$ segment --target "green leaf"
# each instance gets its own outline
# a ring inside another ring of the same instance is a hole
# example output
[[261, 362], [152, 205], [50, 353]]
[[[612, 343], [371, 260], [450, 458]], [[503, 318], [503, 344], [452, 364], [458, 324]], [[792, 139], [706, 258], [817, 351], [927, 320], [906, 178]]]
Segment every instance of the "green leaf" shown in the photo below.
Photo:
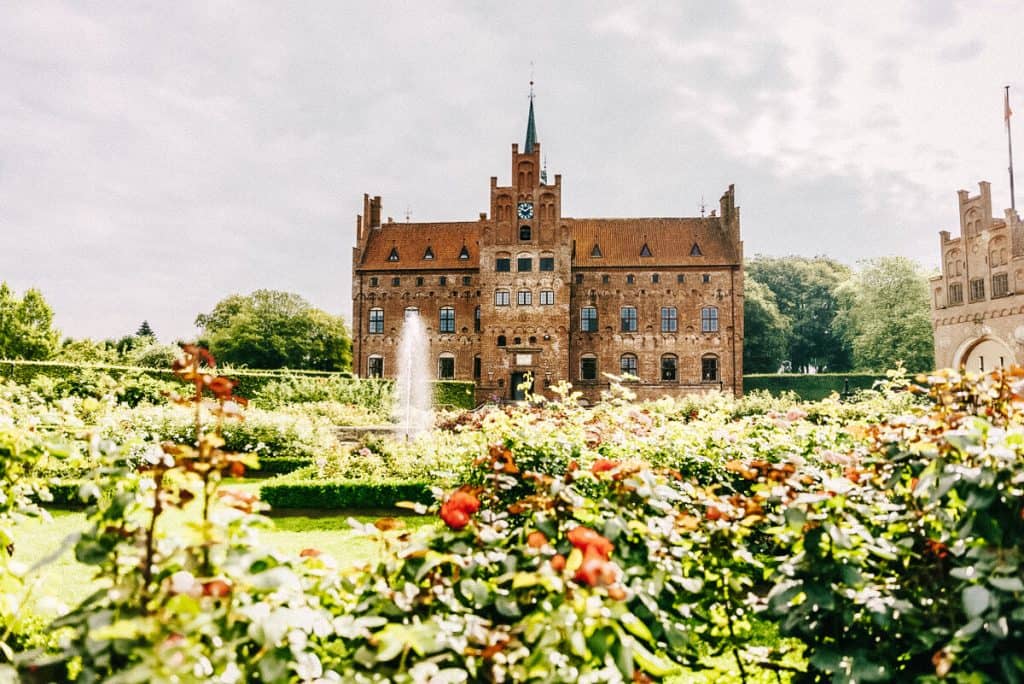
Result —
[[994, 587], [1003, 591], [1010, 592], [1019, 592], [1024, 591], [1024, 584], [1019, 577], [1001, 577], [996, 576], [988, 578], [988, 582]]
[[655, 640], [649, 629], [641, 620], [631, 613], [626, 613], [620, 617], [620, 622], [627, 631], [634, 636], [652, 644]]
[[988, 589], [980, 585], [971, 585], [963, 590], [962, 596], [964, 608], [967, 615], [972, 618], [982, 615], [988, 608], [991, 602], [991, 594]]
[[495, 606], [499, 613], [506, 617], [520, 617], [522, 614], [518, 604], [514, 598], [508, 596], [498, 595], [495, 599]]

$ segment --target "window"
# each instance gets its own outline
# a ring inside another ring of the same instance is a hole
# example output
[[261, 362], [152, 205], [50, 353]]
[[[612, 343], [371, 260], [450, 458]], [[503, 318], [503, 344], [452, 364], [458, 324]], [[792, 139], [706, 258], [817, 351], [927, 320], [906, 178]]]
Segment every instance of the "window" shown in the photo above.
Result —
[[620, 373], [623, 375], [637, 376], [638, 372], [637, 356], [633, 354], [623, 354], [620, 358]]
[[371, 334], [382, 334], [384, 330], [384, 311], [380, 308], [374, 308], [369, 310], [369, 325], [368, 332]]
[[1008, 277], [1006, 273], [992, 275], [992, 297], [1001, 297], [1009, 294], [1008, 283]]
[[509, 306], [510, 302], [510, 294], [508, 290], [495, 290], [495, 306]]
[[620, 307], [620, 323], [621, 331], [626, 332], [636, 332], [637, 328], [637, 312], [635, 307], [632, 306]]
[[602, 284], [609, 284], [610, 282], [610, 277], [608, 274], [604, 274], [601, 276]]
[[985, 297], [985, 284], [984, 279], [979, 278], [970, 280], [970, 297], [971, 301], [983, 300]]
[[379, 378], [383, 377], [383, 357], [380, 355], [372, 355], [368, 357], [367, 364], [367, 375], [371, 378]]
[[423, 256], [423, 260], [434, 260], [434, 254], [432, 248], [428, 245]]
[[659, 283], [660, 281], [660, 275], [658, 274], [652, 274], [651, 278], [651, 282], [655, 284]]
[[581, 330], [584, 332], [597, 332], [598, 328], [598, 313], [596, 307], [583, 307], [581, 310]]
[[703, 256], [702, 252], [698, 244], [694, 243], [692, 246], [690, 253], [690, 256]]
[[640, 257], [651, 257], [652, 255], [651, 251], [647, 243], [645, 242], [642, 247], [640, 253]]
[[715, 307], [703, 307], [701, 311], [701, 328], [702, 332], [716, 332], [719, 330], [718, 319], [718, 309]]
[[517, 258], [517, 271], [522, 272], [528, 272], [532, 271], [532, 257], [526, 256], [521, 256]]
[[710, 274], [702, 274], [702, 282], [706, 284], [710, 283], [711, 282], [711, 278]]
[[462, 260], [468, 260], [470, 255], [467, 248], [464, 244], [460, 251], [458, 259]]
[[508, 257], [499, 257], [495, 259], [495, 272], [511, 272], [511, 259]]
[[394, 287], [400, 286], [401, 282], [401, 278], [399, 277], [393, 277], [392, 280], [392, 286], [396, 286]]
[[685, 274], [677, 274], [676, 281], [679, 284], [685, 283]]
[[409, 318], [411, 316], [419, 316], [419, 311], [418, 307], [406, 307], [404, 310], [404, 314], [405, 318]]
[[521, 225], [519, 229], [519, 237], [520, 241], [527, 241], [531, 240], [532, 231], [531, 226], [527, 225]]
[[455, 309], [452, 307], [441, 307], [439, 314], [439, 332], [444, 333], [454, 333], [455, 329]]
[[591, 251], [591, 258], [599, 258], [603, 257], [602, 252], [598, 244], [595, 244]]
[[948, 303], [951, 305], [958, 305], [963, 303], [963, 292], [962, 283], [950, 283], [948, 291]]
[[482, 324], [481, 319], [481, 307], [477, 306], [474, 312], [474, 332], [480, 333], [481, 331]]
[[661, 357], [661, 381], [671, 381], [673, 382], [677, 380], [677, 357], [674, 355], [668, 354]]
[[379, 282], [378, 277], [369, 277], [369, 286], [374, 287], [378, 286]]
[[478, 355], [473, 358], [473, 379], [479, 380], [481, 376], [481, 357]]
[[417, 277], [415, 281], [416, 286], [423, 286], [424, 284], [424, 278], [422, 277]]
[[471, 285], [472, 281], [472, 280], [471, 276], [463, 276], [462, 279], [462, 284], [463, 286], [467, 286]]
[[661, 332], [677, 332], [678, 328], [677, 308], [673, 307], [661, 307]]
[[539, 261], [539, 270], [549, 272], [554, 271], [554, 257], [541, 257]]
[[517, 293], [517, 306], [528, 306], [532, 304], [532, 291], [528, 290], [519, 290]]
[[583, 273], [579, 273], [575, 275], [575, 283], [578, 284], [582, 284], [583, 282]]
[[439, 279], [439, 286], [443, 286], [447, 285], [447, 277], [445, 276], [440, 276]]
[[626, 283], [629, 284], [634, 284], [635, 280], [635, 279], [634, 275], [630, 274], [626, 276]]
[[554, 305], [554, 290], [541, 290], [540, 293], [540, 301], [539, 299], [541, 305]]
[[702, 382], [719, 382], [719, 377], [718, 358], [713, 355], [707, 355], [702, 358], [702, 367], [701, 376]]
[[597, 379], [597, 358], [593, 355], [584, 355], [580, 361], [580, 379], [586, 381], [593, 381]]
[[505, 347], [507, 343], [506, 340], [506, 336], [504, 335], [499, 335], [496, 342], [496, 346], [501, 347]]
[[455, 378], [455, 363], [454, 354], [446, 353], [440, 356], [438, 360], [438, 378], [442, 380], [450, 380]]
[[394, 262], [399, 261], [399, 256], [398, 252], [397, 247], [392, 247], [388, 257], [388, 261]]

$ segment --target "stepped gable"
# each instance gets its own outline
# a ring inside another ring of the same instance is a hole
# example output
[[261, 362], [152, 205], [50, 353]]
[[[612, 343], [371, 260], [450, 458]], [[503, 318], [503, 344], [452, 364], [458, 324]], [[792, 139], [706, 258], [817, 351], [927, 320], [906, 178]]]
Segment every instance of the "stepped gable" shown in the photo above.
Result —
[[[569, 226], [575, 244], [574, 267], [606, 268], [620, 266], [641, 267], [649, 264], [651, 268], [683, 266], [704, 266], [730, 264], [738, 261], [736, 250], [723, 231], [718, 217], [702, 218], [564, 218], [563, 222]], [[601, 257], [591, 257], [594, 243], [600, 246]], [[650, 250], [651, 257], [640, 257], [645, 242]], [[691, 256], [694, 243], [699, 246], [701, 256]]]
[[[480, 222], [458, 222], [410, 223], [389, 222], [370, 230], [366, 249], [357, 270], [436, 270], [475, 269], [479, 267], [479, 238]], [[469, 259], [459, 259], [464, 244], [469, 254]], [[393, 249], [397, 250], [398, 261], [388, 260]], [[429, 246], [433, 254], [434, 259], [423, 259]]]

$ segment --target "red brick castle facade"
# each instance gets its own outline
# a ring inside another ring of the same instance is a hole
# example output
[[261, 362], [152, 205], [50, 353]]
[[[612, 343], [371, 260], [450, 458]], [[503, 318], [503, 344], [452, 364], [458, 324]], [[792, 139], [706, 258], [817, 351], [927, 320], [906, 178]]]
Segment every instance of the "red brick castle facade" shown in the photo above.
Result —
[[522, 151], [513, 143], [510, 185], [500, 186], [496, 176], [490, 180], [490, 211], [475, 221], [424, 223], [381, 222], [381, 198], [364, 196], [363, 214], [357, 218], [357, 244], [353, 251], [353, 364], [356, 375], [394, 377], [396, 351], [406, 310], [415, 308], [427, 326], [431, 348], [425, 349], [438, 378], [475, 381], [478, 400], [521, 397], [518, 385], [531, 376], [535, 393], [566, 380], [593, 401], [610, 385], [606, 374], [637, 376], [630, 388], [643, 398], [717, 390], [742, 393], [743, 259], [739, 214], [732, 185], [721, 198], [719, 211], [700, 218], [571, 218], [561, 215], [562, 176], [549, 183], [542, 166], [531, 98], [526, 139]]

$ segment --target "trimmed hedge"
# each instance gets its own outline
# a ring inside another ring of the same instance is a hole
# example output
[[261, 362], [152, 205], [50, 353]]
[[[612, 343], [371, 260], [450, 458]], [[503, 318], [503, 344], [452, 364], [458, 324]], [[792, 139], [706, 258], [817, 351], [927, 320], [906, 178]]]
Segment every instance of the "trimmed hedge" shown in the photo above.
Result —
[[286, 474], [311, 465], [313, 462], [310, 458], [296, 457], [260, 457], [258, 469], [246, 470], [245, 477], [261, 477], [265, 476]]
[[825, 398], [834, 392], [842, 394], [847, 387], [850, 392], [862, 389], [871, 389], [875, 381], [887, 379], [884, 374], [862, 373], [837, 373], [805, 374], [790, 373], [786, 374], [758, 374], [744, 375], [743, 380], [744, 391], [766, 390], [776, 396], [786, 392], [793, 392], [806, 401], [815, 401]]
[[295, 508], [302, 509], [339, 509], [352, 508], [371, 509], [394, 508], [398, 502], [407, 501], [427, 504], [434, 501], [430, 489], [430, 483], [419, 481], [384, 480], [380, 481], [350, 480], [306, 480], [263, 484], [260, 489], [260, 499], [277, 509]]
[[[95, 371], [101, 372], [115, 379], [132, 374], [145, 375], [162, 381], [178, 381], [170, 369], [165, 369], [103, 364], [53, 362], [49, 361], [0, 360], [0, 378], [28, 385], [35, 376], [45, 376], [57, 381], [73, 378], [82, 372]], [[302, 370], [262, 370], [225, 368], [224, 374], [239, 381], [238, 396], [252, 397], [268, 383], [292, 376], [350, 378], [349, 374]], [[471, 410], [475, 406], [474, 383], [463, 381], [434, 381], [435, 402], [437, 406]], [[381, 382], [390, 384], [390, 380], [370, 380], [353, 378], [351, 382]]]

